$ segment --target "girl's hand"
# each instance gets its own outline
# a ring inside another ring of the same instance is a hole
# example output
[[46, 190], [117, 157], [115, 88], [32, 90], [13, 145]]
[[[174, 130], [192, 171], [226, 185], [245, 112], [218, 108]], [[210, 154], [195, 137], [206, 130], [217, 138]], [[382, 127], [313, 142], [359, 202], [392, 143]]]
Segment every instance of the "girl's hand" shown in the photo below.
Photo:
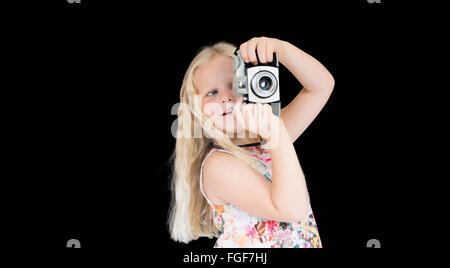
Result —
[[233, 114], [237, 122], [242, 129], [259, 136], [264, 140], [269, 141], [276, 136], [277, 132], [274, 131], [278, 129], [278, 124], [280, 120], [277, 116], [273, 114], [271, 106], [269, 104], [253, 103], [243, 105], [243, 98], [244, 97], [240, 96], [237, 101], [233, 108]]
[[258, 62], [257, 55], [260, 63], [267, 63], [273, 61], [273, 53], [275, 52], [278, 58], [283, 57], [284, 53], [283, 48], [283, 43], [285, 42], [275, 38], [261, 37], [257, 38], [255, 37], [244, 43], [240, 45], [240, 52], [243, 59], [246, 63], [251, 62], [256, 65]]

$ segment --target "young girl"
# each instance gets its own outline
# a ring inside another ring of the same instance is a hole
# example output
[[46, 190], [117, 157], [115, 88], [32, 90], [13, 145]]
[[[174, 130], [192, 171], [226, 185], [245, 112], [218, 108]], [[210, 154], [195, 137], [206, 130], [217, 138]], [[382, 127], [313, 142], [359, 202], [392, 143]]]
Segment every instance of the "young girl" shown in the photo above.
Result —
[[[334, 79], [324, 66], [312, 57], [288, 42], [272, 38], [262, 37], [252, 39], [240, 45], [239, 50], [245, 62], [255, 64], [272, 62], [274, 51], [280, 61], [297, 79], [304, 87], [290, 103], [282, 109], [279, 117], [273, 114], [269, 104], [243, 104], [242, 96], [238, 98], [233, 94], [232, 85], [233, 76], [232, 59], [236, 46], [223, 42], [202, 48], [187, 69], [180, 92], [181, 105], [178, 112], [178, 123], [176, 147], [173, 156], [174, 166], [172, 184], [172, 199], [169, 218], [169, 230], [173, 240], [187, 243], [200, 237], [219, 237], [213, 247], [322, 247], [317, 227], [310, 204], [306, 183], [293, 143], [311, 123], [326, 103], [334, 87]], [[284, 90], [296, 90], [280, 86]]]

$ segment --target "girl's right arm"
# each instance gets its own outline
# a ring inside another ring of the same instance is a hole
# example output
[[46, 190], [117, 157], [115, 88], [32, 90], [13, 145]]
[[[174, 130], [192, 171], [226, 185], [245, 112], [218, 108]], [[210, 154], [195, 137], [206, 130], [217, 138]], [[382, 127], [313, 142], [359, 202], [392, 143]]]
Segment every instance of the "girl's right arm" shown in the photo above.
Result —
[[[279, 119], [278, 127], [270, 129], [272, 134], [266, 137], [275, 137], [268, 141], [269, 144], [275, 140], [277, 146], [271, 146], [269, 150], [272, 158], [272, 183], [268, 181], [260, 174], [241, 160], [231, 154], [219, 152], [215, 152], [205, 160], [203, 171], [204, 184], [207, 195], [232, 204], [253, 215], [268, 219], [287, 222], [298, 221], [302, 221], [307, 215], [309, 203], [307, 190], [304, 175], [301, 168], [293, 145], [288, 132], [281, 119]], [[270, 107], [266, 111], [271, 111]], [[279, 118], [274, 115], [274, 118]]]
[[290, 135], [282, 120], [280, 119], [280, 125], [279, 138], [277, 142], [277, 146], [273, 146], [269, 149], [272, 160], [272, 180], [271, 191], [273, 203], [279, 210], [292, 215], [298, 219], [298, 218], [302, 219], [307, 216], [309, 205], [309, 199], [304, 174], [301, 168], [295, 149], [291, 140]]

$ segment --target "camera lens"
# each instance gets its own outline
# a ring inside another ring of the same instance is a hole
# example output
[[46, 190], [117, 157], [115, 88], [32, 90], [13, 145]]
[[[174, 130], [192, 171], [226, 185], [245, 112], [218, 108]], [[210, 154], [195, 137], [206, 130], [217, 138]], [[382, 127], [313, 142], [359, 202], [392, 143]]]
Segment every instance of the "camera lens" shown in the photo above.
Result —
[[259, 88], [264, 91], [269, 91], [273, 84], [271, 78], [267, 76], [262, 76], [264, 77], [261, 77], [258, 83], [259, 84]]
[[276, 91], [278, 87], [276, 78], [274, 74], [268, 71], [259, 71], [253, 78], [251, 84], [253, 91], [258, 97], [263, 98], [267, 98], [273, 95]]

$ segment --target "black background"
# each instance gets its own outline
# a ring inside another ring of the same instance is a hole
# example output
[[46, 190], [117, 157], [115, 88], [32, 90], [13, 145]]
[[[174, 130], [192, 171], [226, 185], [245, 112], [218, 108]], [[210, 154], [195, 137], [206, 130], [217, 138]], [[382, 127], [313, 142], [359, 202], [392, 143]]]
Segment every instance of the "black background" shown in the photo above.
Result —
[[[308, 184], [312, 205], [324, 247], [365, 247], [368, 239], [379, 239], [382, 247], [425, 247], [445, 245], [448, 234], [444, 220], [447, 211], [444, 185], [448, 176], [438, 171], [444, 164], [446, 147], [438, 138], [444, 136], [440, 129], [447, 121], [438, 117], [445, 113], [440, 95], [445, 85], [436, 85], [439, 69], [432, 61], [441, 61], [433, 38], [440, 25], [439, 6], [432, 4], [382, 0], [382, 4], [370, 4], [366, 1], [278, 1], [270, 3], [200, 2], [155, 4], [148, 1], [81, 1], [80, 5], [61, 1], [11, 1], [2, 3], [3, 62], [1, 99], [2, 119], [1, 218], [0, 247], [65, 247], [68, 239], [77, 238], [83, 247], [117, 247], [212, 248], [214, 240], [203, 238], [186, 245], [170, 241], [166, 224], [169, 202], [169, 159], [176, 141], [171, 135], [171, 126], [177, 116], [171, 114], [171, 107], [179, 101], [179, 91], [184, 73], [193, 57], [201, 46], [224, 40], [238, 45], [253, 37], [263, 36], [274, 37], [290, 42], [316, 58], [334, 75], [336, 86], [326, 106], [295, 144]], [[285, 68], [280, 67], [282, 107], [295, 97], [302, 87]]]

